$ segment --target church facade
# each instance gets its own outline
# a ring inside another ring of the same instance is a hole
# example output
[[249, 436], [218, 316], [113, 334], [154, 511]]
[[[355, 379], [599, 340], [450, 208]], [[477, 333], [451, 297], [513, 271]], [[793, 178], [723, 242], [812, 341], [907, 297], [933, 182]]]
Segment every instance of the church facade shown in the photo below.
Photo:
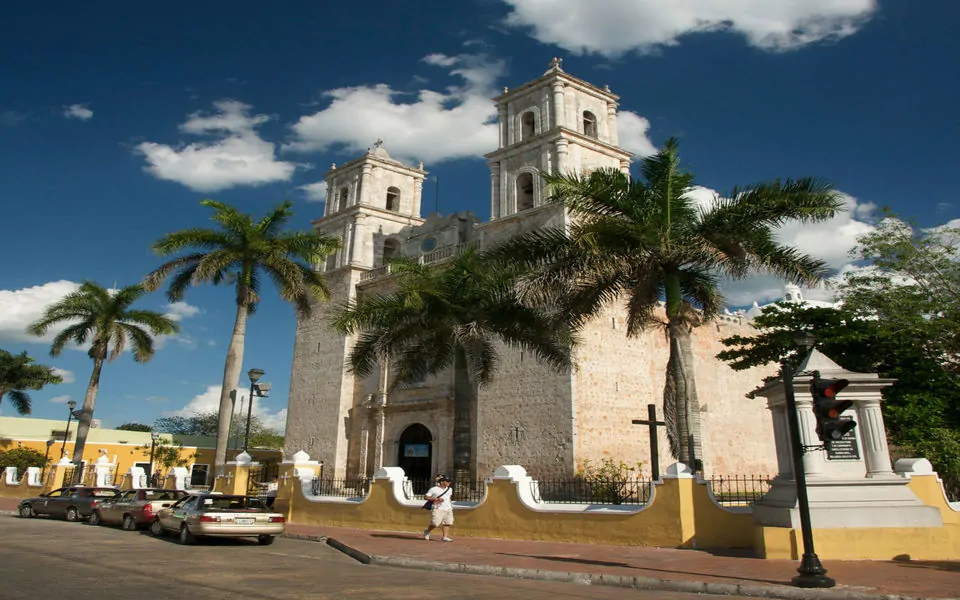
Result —
[[[567, 216], [561, 208], [548, 203], [538, 172], [587, 172], [601, 167], [629, 171], [631, 155], [619, 146], [617, 124], [618, 96], [570, 75], [555, 61], [543, 76], [498, 96], [499, 146], [486, 156], [491, 176], [491, 219], [483, 223], [469, 213], [421, 216], [421, 192], [426, 173], [422, 164], [410, 166], [393, 159], [379, 141], [366, 155], [328, 171], [326, 213], [313, 223], [317, 232], [342, 238], [343, 248], [318, 268], [325, 272], [333, 298], [317, 306], [312, 317], [297, 324], [286, 432], [286, 454], [304, 450], [338, 477], [365, 476], [380, 466], [402, 466], [411, 478], [427, 479], [437, 472], [452, 472], [453, 371], [394, 388], [388, 368], [367, 378], [357, 378], [344, 368], [353, 341], [328, 328], [330, 310], [359, 295], [388, 292], [393, 281], [388, 261], [395, 256], [415, 257], [425, 264], [440, 264], [465, 248], [487, 248], [516, 234], [540, 227], [563, 225]], [[652, 329], [637, 337], [626, 338], [625, 311], [614, 305], [584, 328], [574, 371], [561, 375], [518, 350], [501, 348], [501, 367], [494, 382], [475, 391], [478, 399], [472, 415], [474, 473], [483, 478], [502, 464], [520, 464], [536, 477], [570, 477], [588, 461], [596, 463], [605, 458], [642, 465], [641, 472], [651, 473], [648, 428], [631, 424], [632, 419], [646, 419], [648, 404], [655, 404], [660, 417], [668, 349], [665, 331]], [[745, 397], [773, 368], [735, 372], [715, 358], [724, 337], [750, 334], [749, 318], [743, 314], [728, 314], [694, 330], [695, 372], [700, 404], [704, 474], [764, 474], [777, 472], [771, 418], [763, 402]], [[665, 431], [659, 429], [661, 472], [669, 463]]]

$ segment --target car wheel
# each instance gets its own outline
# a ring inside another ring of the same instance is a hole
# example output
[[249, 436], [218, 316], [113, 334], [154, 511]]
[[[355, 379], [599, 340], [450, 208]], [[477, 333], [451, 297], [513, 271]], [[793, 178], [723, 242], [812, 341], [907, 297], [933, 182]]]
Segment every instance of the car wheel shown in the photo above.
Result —
[[101, 524], [101, 519], [98, 511], [93, 511], [89, 519], [89, 524], [92, 526], [97, 526]]
[[187, 525], [183, 524], [180, 528], [179, 532], [179, 536], [178, 540], [180, 544], [185, 545], [189, 545], [194, 543], [195, 539], [193, 535], [191, 534]]
[[70, 522], [75, 522], [79, 520], [80, 516], [77, 507], [69, 507], [66, 511], [65, 516], [66, 520]]
[[22, 518], [30, 518], [36, 516], [36, 514], [33, 510], [31, 504], [23, 504], [19, 509], [19, 516]]
[[123, 516], [122, 529], [128, 531], [134, 531], [138, 528], [136, 522], [131, 515], [127, 514]]
[[150, 526], [150, 533], [156, 537], [160, 537], [164, 536], [165, 532], [159, 520], [155, 519]]
[[261, 545], [272, 545], [275, 541], [275, 536], [271, 535], [258, 535], [258, 543]]

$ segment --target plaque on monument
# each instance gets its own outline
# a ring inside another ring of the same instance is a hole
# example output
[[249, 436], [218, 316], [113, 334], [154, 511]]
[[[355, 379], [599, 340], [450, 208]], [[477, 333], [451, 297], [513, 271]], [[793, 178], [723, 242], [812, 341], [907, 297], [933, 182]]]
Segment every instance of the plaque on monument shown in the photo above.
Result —
[[[840, 439], [832, 442], [827, 449], [827, 460], [859, 460], [860, 458], [856, 427], [848, 432]], [[852, 416], [842, 416], [840, 420], [852, 420]]]

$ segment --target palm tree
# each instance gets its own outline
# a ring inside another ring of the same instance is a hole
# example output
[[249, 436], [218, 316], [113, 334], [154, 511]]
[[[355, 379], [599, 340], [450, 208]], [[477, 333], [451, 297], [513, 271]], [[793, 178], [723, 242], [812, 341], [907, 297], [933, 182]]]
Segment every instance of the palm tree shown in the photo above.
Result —
[[408, 259], [399, 259], [391, 263], [392, 272], [400, 275], [393, 293], [364, 296], [339, 308], [332, 316], [332, 325], [339, 333], [358, 336], [348, 358], [350, 371], [361, 377], [368, 375], [381, 364], [390, 364], [395, 372], [394, 386], [441, 373], [453, 367], [454, 418], [453, 447], [455, 477], [473, 479], [471, 412], [476, 401], [475, 387], [491, 382], [499, 362], [497, 342], [530, 351], [540, 360], [562, 372], [570, 368], [572, 337], [546, 313], [523, 305], [517, 296], [515, 274], [507, 269], [489, 269], [475, 250], [459, 253], [448, 265], [429, 267]]
[[109, 290], [94, 282], [85, 281], [78, 289], [46, 308], [42, 317], [27, 328], [27, 332], [40, 337], [54, 326], [67, 325], [54, 337], [50, 354], [58, 357], [67, 344], [72, 343], [82, 346], [90, 342], [88, 355], [95, 362], [87, 388], [80, 417], [73, 457], [74, 464], [81, 464], [87, 434], [91, 424], [103, 366], [105, 362], [117, 359], [130, 342], [134, 361], [141, 363], [147, 362], [155, 355], [154, 336], [173, 334], [180, 328], [172, 319], [158, 312], [130, 308], [133, 304], [148, 292], [140, 285], [128, 286], [115, 291]]
[[[663, 402], [672, 456], [690, 465], [700, 455], [699, 405], [694, 378], [691, 330], [696, 324], [713, 318], [724, 303], [718, 284], [724, 278], [739, 280], [756, 273], [767, 273], [803, 286], [820, 284], [828, 271], [825, 263], [775, 241], [776, 229], [788, 221], [815, 222], [830, 218], [843, 207], [840, 194], [824, 182], [808, 178], [769, 182], [731, 191], [727, 198], [715, 198], [711, 206], [698, 206], [691, 192], [695, 177], [680, 169], [676, 139], [671, 138], [660, 151], [641, 163], [642, 180], [635, 180], [617, 170], [598, 170], [587, 176], [567, 174], [542, 175], [552, 190], [551, 201], [562, 205], [572, 217], [569, 227], [538, 230], [509, 241], [488, 253], [491, 259], [531, 271], [523, 281], [525, 301], [554, 304], [567, 314], [570, 323], [577, 329], [611, 303], [626, 298], [627, 335], [633, 336], [653, 325], [665, 326], [670, 343]], [[666, 324], [658, 316], [661, 299], [665, 300]]]
[[35, 361], [24, 352], [15, 356], [8, 351], [0, 349], [0, 401], [6, 394], [19, 415], [28, 415], [31, 411], [31, 396], [24, 390], [41, 390], [45, 385], [62, 383], [62, 378], [54, 372], [53, 368], [42, 365], [31, 364]]
[[148, 289], [158, 289], [167, 277], [173, 275], [166, 294], [171, 301], [181, 301], [188, 287], [205, 283], [233, 283], [235, 291], [236, 317], [225, 363], [220, 402], [215, 466], [218, 470], [225, 464], [232, 410], [231, 393], [238, 385], [242, 365], [247, 319], [261, 299], [260, 290], [264, 274], [273, 281], [283, 299], [294, 305], [300, 319], [309, 318], [314, 301], [327, 299], [329, 295], [324, 277], [313, 267], [340, 247], [340, 239], [309, 232], [287, 232], [282, 229], [293, 215], [291, 202], [287, 201], [271, 210], [257, 222], [231, 205], [211, 200], [202, 200], [201, 205], [214, 209], [212, 220], [219, 226], [215, 229], [194, 228], [173, 232], [162, 237], [151, 246], [161, 256], [168, 256], [190, 249], [187, 253], [166, 262], [145, 277], [144, 284]]

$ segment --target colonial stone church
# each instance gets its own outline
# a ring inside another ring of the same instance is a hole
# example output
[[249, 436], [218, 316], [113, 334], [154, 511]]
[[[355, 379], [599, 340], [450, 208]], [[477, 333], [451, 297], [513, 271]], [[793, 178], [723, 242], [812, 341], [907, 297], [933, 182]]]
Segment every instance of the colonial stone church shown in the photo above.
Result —
[[[363, 294], [389, 291], [393, 279], [388, 262], [394, 256], [416, 257], [425, 264], [441, 264], [465, 247], [486, 248], [513, 235], [536, 228], [565, 224], [565, 212], [548, 202], [538, 172], [587, 172], [601, 167], [629, 171], [631, 155], [618, 145], [617, 95], [566, 73], [555, 60], [545, 75], [495, 97], [499, 118], [499, 146], [486, 156], [490, 172], [491, 219], [483, 223], [469, 213], [421, 216], [421, 189], [427, 173], [422, 164], [408, 165], [392, 158], [381, 142], [361, 156], [326, 173], [327, 197], [324, 215], [313, 223], [317, 232], [341, 237], [344, 247], [320, 266], [327, 276], [333, 299], [318, 306], [311, 319], [298, 323], [292, 371], [286, 434], [286, 453], [304, 450], [339, 478], [370, 474], [377, 466], [402, 466], [410, 478], [427, 478], [438, 472], [452, 472], [453, 372], [394, 388], [388, 369], [361, 380], [344, 369], [353, 341], [333, 332], [327, 324], [331, 308]], [[613, 306], [585, 328], [575, 371], [561, 375], [518, 350], [503, 348], [501, 368], [494, 382], [480, 389], [472, 416], [474, 472], [482, 478], [502, 464], [520, 464], [537, 477], [570, 476], [586, 462], [610, 458], [630, 464], [641, 462], [645, 473], [650, 474], [649, 429], [630, 422], [647, 417], [647, 404], [655, 404], [660, 418], [668, 348], [665, 331], [654, 328], [635, 338], [626, 338], [625, 311]], [[751, 334], [747, 315], [727, 315], [694, 331], [695, 371], [701, 406], [702, 457], [705, 474], [776, 474], [772, 420], [762, 400], [745, 398], [773, 368], [735, 372], [715, 358], [724, 337]], [[662, 427], [659, 431], [661, 471], [672, 462]]]

